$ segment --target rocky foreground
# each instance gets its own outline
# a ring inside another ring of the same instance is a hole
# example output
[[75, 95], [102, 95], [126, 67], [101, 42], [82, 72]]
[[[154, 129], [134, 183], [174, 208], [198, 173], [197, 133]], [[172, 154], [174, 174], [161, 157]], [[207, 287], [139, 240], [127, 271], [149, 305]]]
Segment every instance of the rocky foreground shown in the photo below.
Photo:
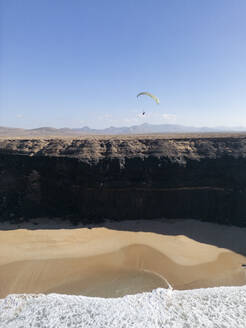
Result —
[[246, 135], [182, 135], [169, 136], [153, 135], [143, 136], [93, 136], [78, 138], [35, 138], [31, 139], [5, 138], [0, 139], [0, 205], [1, 221], [10, 220], [17, 222], [26, 218], [43, 216], [68, 218], [86, 223], [94, 223], [104, 219], [121, 219], [190, 218], [235, 225], [246, 226]]
[[99, 298], [90, 298], [82, 296], [75, 296], [54, 294], [44, 295], [10, 295], [5, 299], [0, 301], [0, 323], [2, 327], [11, 328], [34, 327], [58, 327], [62, 328], [73, 327], [90, 327], [99, 328], [103, 327], [122, 328], [126, 327], [133, 328], [160, 328], [164, 327], [169, 328], [185, 327], [189, 328], [204, 327], [245, 328], [246, 314], [245, 316], [246, 296], [246, 287], [219, 287], [221, 288], [203, 289], [199, 289], [191, 291], [173, 291], [169, 289], [158, 289], [151, 292], [134, 295], [129, 295], [122, 298], [107, 299]]

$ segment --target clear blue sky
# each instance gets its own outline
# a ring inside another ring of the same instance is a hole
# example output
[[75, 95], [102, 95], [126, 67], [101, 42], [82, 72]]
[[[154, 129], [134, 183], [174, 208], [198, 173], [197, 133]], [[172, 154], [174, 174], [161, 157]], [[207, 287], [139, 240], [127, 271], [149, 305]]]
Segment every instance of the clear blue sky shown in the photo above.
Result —
[[[197, 126], [246, 126], [246, 0], [0, 0], [1, 23], [0, 46], [0, 126], [32, 128], [43, 126], [64, 127], [81, 127], [87, 125], [91, 127], [123, 126], [144, 123], [172, 123]], [[161, 105], [156, 105], [146, 97], [138, 102], [135, 97], [137, 93], [146, 89], [160, 97]], [[142, 108], [147, 111], [147, 116], [141, 116]]]

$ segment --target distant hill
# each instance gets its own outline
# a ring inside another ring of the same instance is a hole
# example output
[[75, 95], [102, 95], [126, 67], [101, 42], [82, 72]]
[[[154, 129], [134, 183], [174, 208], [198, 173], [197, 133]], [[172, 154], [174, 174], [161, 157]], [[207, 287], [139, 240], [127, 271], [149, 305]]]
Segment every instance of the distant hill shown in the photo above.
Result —
[[70, 136], [89, 135], [93, 135], [97, 134], [101, 135], [128, 134], [138, 134], [161, 133], [202, 133], [225, 132], [241, 132], [246, 131], [246, 128], [240, 127], [217, 127], [213, 128], [203, 127], [197, 127], [187, 126], [172, 124], [162, 124], [156, 125], [145, 123], [144, 124], [127, 127], [111, 127], [103, 129], [92, 129], [88, 127], [76, 128], [62, 128], [58, 129], [51, 127], [42, 127], [34, 129], [26, 129], [6, 127], [0, 127], [0, 136], [24, 136], [30, 137], [33, 136]]

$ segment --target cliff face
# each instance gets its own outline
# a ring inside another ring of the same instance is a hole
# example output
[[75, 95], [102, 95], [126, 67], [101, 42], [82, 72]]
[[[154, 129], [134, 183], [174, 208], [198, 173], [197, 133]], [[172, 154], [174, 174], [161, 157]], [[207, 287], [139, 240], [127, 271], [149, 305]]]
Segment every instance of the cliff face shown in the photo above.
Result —
[[194, 218], [227, 224], [246, 226], [246, 136], [216, 136], [170, 138], [158, 136], [112, 137], [98, 137], [77, 139], [0, 139], [0, 220], [22, 220], [29, 217], [57, 216], [76, 218], [83, 222], [96, 222], [105, 218], [119, 220], [123, 219], [180, 218]]

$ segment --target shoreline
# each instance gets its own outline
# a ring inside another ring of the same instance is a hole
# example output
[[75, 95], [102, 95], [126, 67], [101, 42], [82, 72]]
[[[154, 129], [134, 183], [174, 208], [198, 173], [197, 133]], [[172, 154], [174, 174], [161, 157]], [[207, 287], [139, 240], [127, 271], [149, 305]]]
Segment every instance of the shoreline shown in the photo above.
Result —
[[[183, 235], [174, 235], [178, 232], [177, 225], [186, 226], [186, 230], [197, 229], [197, 233], [207, 230], [207, 234], [217, 229], [215, 224], [194, 221], [194, 226], [184, 220], [169, 223], [156, 220], [151, 222], [145, 221], [133, 221], [132, 226], [138, 227], [138, 231], [121, 231], [124, 227], [124, 222], [109, 222], [105, 225], [115, 225], [115, 230], [103, 227], [35, 230], [20, 229], [12, 230], [0, 230], [0, 280], [5, 281], [0, 290], [1, 298], [13, 293], [55, 293], [99, 296], [104, 295], [103, 286], [108, 286], [108, 291], [119, 288], [118, 295], [123, 296], [120, 285], [125, 286], [130, 283], [133, 287], [142, 281], [147, 287], [146, 292], [158, 287], [168, 287], [165, 282], [160, 286], [158, 281], [151, 276], [143, 275], [145, 270], [164, 277], [176, 289], [187, 289], [242, 285], [246, 285], [246, 270], [240, 266], [246, 262], [246, 257], [228, 249], [199, 242], [186, 236], [183, 228]], [[216, 226], [220, 231], [217, 239], [229, 238], [227, 234], [231, 233], [231, 238], [238, 243], [238, 247], [244, 243], [245, 232], [240, 236], [235, 228]], [[146, 231], [152, 222], [152, 230], [159, 228], [159, 233]], [[129, 221], [125, 221], [125, 228], [130, 226]], [[110, 293], [106, 292], [106, 297], [110, 297]], [[132, 293], [139, 292], [135, 288]], [[115, 284], [110, 283], [115, 280]], [[132, 292], [128, 290], [128, 295]]]

